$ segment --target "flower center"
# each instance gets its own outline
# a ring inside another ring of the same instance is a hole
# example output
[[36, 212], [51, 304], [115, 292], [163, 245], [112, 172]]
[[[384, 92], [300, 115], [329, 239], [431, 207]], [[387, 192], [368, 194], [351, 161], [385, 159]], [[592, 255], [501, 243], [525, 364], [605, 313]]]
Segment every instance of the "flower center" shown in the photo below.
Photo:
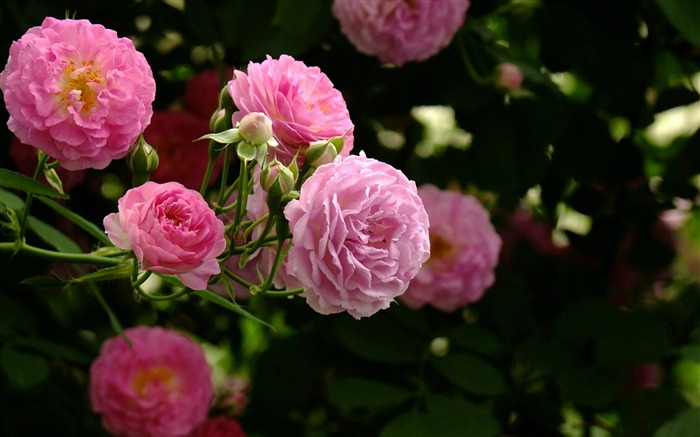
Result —
[[445, 260], [451, 258], [456, 251], [454, 246], [448, 241], [440, 236], [436, 236], [430, 235], [430, 250], [431, 252], [429, 260]]
[[73, 106], [81, 112], [88, 112], [94, 108], [97, 104], [97, 95], [99, 91], [97, 88], [104, 82], [99, 69], [95, 68], [94, 61], [83, 61], [79, 64], [71, 60], [69, 64], [64, 69], [61, 84], [61, 91], [56, 93], [63, 105], [67, 106]]
[[169, 368], [161, 364], [155, 366], [138, 372], [132, 380], [132, 389], [137, 393], [139, 397], [144, 397], [158, 391], [169, 393], [175, 392], [179, 390], [179, 380], [173, 371]]

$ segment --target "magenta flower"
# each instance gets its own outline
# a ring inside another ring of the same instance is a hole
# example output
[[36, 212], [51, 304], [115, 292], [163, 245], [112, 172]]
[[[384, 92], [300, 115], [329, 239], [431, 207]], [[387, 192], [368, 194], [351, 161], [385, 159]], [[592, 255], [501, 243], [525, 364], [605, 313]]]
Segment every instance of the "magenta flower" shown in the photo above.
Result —
[[429, 256], [428, 216], [416, 191], [415, 183], [407, 179], [403, 173], [387, 164], [362, 155], [343, 158], [338, 157], [334, 162], [320, 166], [302, 185], [299, 199], [291, 201], [284, 210], [293, 234], [292, 246], [288, 254], [286, 269], [288, 275], [295, 277], [304, 289], [303, 295], [311, 307], [319, 313], [328, 314], [346, 311], [357, 319], [369, 316], [382, 309], [388, 308], [393, 299], [404, 293], [409, 283]]
[[[144, 132], [144, 138], [157, 152], [159, 160], [158, 166], [150, 175], [151, 180], [162, 183], [173, 181], [179, 182], [188, 188], [199, 190], [208, 164], [208, 141], [193, 141], [209, 132], [209, 125], [207, 120], [199, 118], [191, 113], [173, 110], [166, 111], [155, 111], [151, 123]], [[220, 159], [216, 164], [212, 172], [210, 183], [214, 183], [221, 173], [223, 164]]]
[[214, 392], [210, 368], [199, 345], [180, 333], [159, 327], [138, 326], [124, 331], [131, 344], [127, 343], [123, 337], [117, 336], [104, 341], [99, 357], [90, 366], [89, 395], [93, 411], [100, 415], [103, 427], [113, 435], [125, 437], [174, 437], [187, 436], [205, 420]]
[[247, 435], [237, 420], [225, 417], [226, 416], [217, 416], [208, 418], [188, 437], [246, 437]]
[[[347, 156], [353, 147], [353, 127], [346, 104], [341, 94], [333, 85], [329, 78], [317, 67], [307, 67], [304, 63], [286, 55], [282, 55], [279, 59], [269, 58], [261, 63], [249, 63], [247, 73], [238, 70], [234, 71], [234, 79], [228, 83], [228, 90], [238, 110], [233, 114], [232, 121], [234, 126], [249, 112], [260, 112], [265, 114], [272, 120], [273, 134], [280, 146], [271, 150], [282, 164], [289, 165], [298, 151], [303, 152], [312, 142], [345, 135], [345, 145], [340, 155]], [[304, 161], [304, 156], [299, 154], [300, 163]]]
[[198, 290], [205, 289], [210, 276], [220, 273], [220, 268], [216, 258], [225, 248], [224, 226], [198, 192], [187, 188], [177, 182], [161, 183], [148, 182], [140, 186], [128, 190], [118, 203], [118, 213], [112, 213], [105, 217], [104, 224], [108, 237], [119, 248], [133, 251], [142, 268], [153, 272], [177, 275], [185, 286]]
[[450, 43], [458, 29], [463, 25], [467, 10], [470, 4], [468, 0], [335, 0], [332, 7], [333, 14], [339, 21], [341, 30], [359, 52], [377, 57], [382, 63], [390, 63], [400, 67], [410, 61], [422, 61], [436, 54]]
[[150, 68], [145, 58], [128, 38], [119, 38], [115, 32], [85, 20], [57, 19], [48, 17], [40, 26], [29, 29], [20, 40], [13, 42], [6, 67], [0, 74], [0, 85], [9, 114], [8, 127], [22, 142], [42, 150], [70, 171], [89, 168], [102, 169], [113, 160], [124, 157], [139, 135], [150, 122], [155, 91], [155, 82]]
[[418, 190], [430, 218], [431, 256], [418, 273], [400, 300], [408, 306], [414, 308], [429, 304], [442, 311], [451, 312], [480, 299], [486, 289], [494, 283], [494, 270], [498, 262], [501, 240], [491, 223], [487, 210], [473, 197], [458, 192], [441, 190], [432, 185], [422, 185]]

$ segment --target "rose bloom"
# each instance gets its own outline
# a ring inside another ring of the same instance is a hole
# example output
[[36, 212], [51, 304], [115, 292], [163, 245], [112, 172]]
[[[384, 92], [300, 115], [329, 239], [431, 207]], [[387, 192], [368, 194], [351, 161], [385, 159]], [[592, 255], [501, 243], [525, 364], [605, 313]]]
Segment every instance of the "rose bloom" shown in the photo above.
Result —
[[[234, 79], [228, 83], [228, 90], [238, 110], [231, 116], [234, 127], [247, 113], [258, 112], [266, 114], [272, 121], [274, 137], [279, 144], [277, 148], [270, 148], [280, 162], [288, 166], [299, 150], [303, 151], [312, 142], [345, 135], [345, 143], [341, 155], [347, 157], [353, 147], [353, 127], [346, 104], [341, 94], [333, 85], [329, 78], [317, 67], [307, 67], [304, 63], [286, 55], [282, 55], [279, 59], [269, 58], [261, 63], [249, 63], [247, 73], [238, 70], [234, 71]], [[300, 165], [305, 159], [303, 155], [299, 155]]]
[[480, 299], [486, 289], [494, 283], [494, 270], [498, 262], [501, 240], [491, 223], [488, 212], [474, 197], [453, 191], [443, 191], [432, 185], [422, 185], [418, 190], [430, 218], [431, 257], [418, 273], [400, 300], [411, 308], [418, 308], [428, 303], [441, 311], [451, 312]]
[[140, 326], [125, 330], [124, 334], [129, 340], [130, 344], [120, 335], [104, 341], [99, 357], [90, 366], [89, 395], [93, 411], [101, 415], [102, 426], [113, 435], [127, 437], [172, 437], [187, 436], [205, 420], [214, 392], [210, 367], [206, 362], [202, 348], [187, 337], [179, 333], [159, 327]]
[[[150, 175], [151, 180], [162, 183], [172, 181], [180, 182], [188, 188], [199, 190], [208, 164], [208, 141], [193, 141], [209, 132], [209, 126], [208, 121], [186, 112], [173, 110], [166, 111], [155, 111], [151, 123], [144, 132], [144, 138], [157, 152], [159, 160], [159, 165]], [[214, 183], [221, 173], [222, 163], [219, 159], [212, 172], [210, 183]]]
[[155, 82], [150, 68], [143, 54], [135, 50], [133, 43], [128, 38], [119, 38], [115, 32], [85, 20], [57, 19], [49, 17], [44, 20], [41, 26], [29, 29], [19, 40], [12, 43], [8, 61], [0, 76], [0, 85], [9, 114], [8, 127], [22, 142], [42, 150], [70, 171], [91, 168], [104, 169], [112, 160], [124, 157], [139, 135], [150, 121], [155, 93]]
[[224, 416], [217, 416], [215, 417], [210, 417], [197, 428], [189, 437], [246, 437], [247, 434], [244, 432], [239, 422], [234, 419], [231, 419]]
[[196, 290], [205, 289], [210, 276], [220, 273], [220, 268], [216, 258], [225, 248], [224, 226], [198, 192], [187, 188], [176, 182], [160, 184], [153, 182], [148, 182], [140, 186], [128, 190], [118, 203], [118, 213], [109, 214], [104, 220], [104, 226], [111, 241], [121, 249], [132, 250], [144, 269], [159, 273], [177, 275], [184, 285]]
[[[185, 106], [188, 111], [200, 118], [209, 121], [212, 115], [218, 108], [219, 100], [219, 96], [225, 84], [218, 69], [211, 68], [202, 70], [190, 79], [187, 83], [185, 88], [184, 99]], [[233, 68], [229, 67], [226, 70], [226, 81], [233, 76]]]
[[357, 319], [370, 316], [380, 310], [388, 308], [393, 299], [404, 293], [409, 283], [429, 256], [428, 216], [416, 191], [415, 183], [407, 179], [403, 173], [387, 164], [362, 155], [337, 158], [331, 163], [320, 166], [302, 185], [299, 199], [293, 200], [286, 206], [284, 212], [293, 234], [292, 245], [287, 257], [286, 270], [304, 289], [303, 295], [314, 310], [322, 314], [328, 314], [346, 311]]
[[410, 61], [422, 61], [436, 54], [450, 43], [459, 28], [463, 25], [467, 10], [470, 4], [468, 0], [335, 0], [332, 6], [333, 15], [338, 19], [342, 31], [359, 52], [377, 57], [382, 63], [390, 63], [400, 67]]

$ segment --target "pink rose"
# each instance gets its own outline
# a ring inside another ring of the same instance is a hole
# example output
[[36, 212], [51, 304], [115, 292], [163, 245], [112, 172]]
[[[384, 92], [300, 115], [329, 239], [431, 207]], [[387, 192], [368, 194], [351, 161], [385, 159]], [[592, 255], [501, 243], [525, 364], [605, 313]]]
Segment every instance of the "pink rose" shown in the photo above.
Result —
[[520, 89], [524, 80], [524, 75], [518, 66], [510, 63], [501, 63], [496, 67], [495, 76], [495, 84], [496, 88], [512, 93]]
[[400, 66], [410, 61], [422, 61], [436, 54], [450, 43], [458, 29], [463, 25], [467, 10], [470, 4], [468, 0], [335, 0], [332, 7], [333, 14], [339, 21], [341, 30], [355, 47], [362, 53], [375, 56], [382, 62]]
[[121, 249], [132, 250], [144, 269], [159, 273], [177, 275], [185, 286], [198, 290], [205, 289], [210, 276], [221, 272], [216, 258], [225, 248], [224, 226], [197, 191], [191, 190], [176, 182], [160, 184], [152, 182], [148, 182], [140, 186], [128, 190], [118, 203], [118, 213], [109, 214], [104, 220], [104, 226], [111, 241]]
[[[157, 152], [159, 160], [159, 166], [150, 175], [151, 180], [162, 183], [173, 181], [179, 182], [188, 188], [199, 190], [208, 164], [208, 141], [193, 141], [209, 132], [209, 125], [207, 121], [186, 112], [171, 110], [167, 111], [155, 111], [151, 123], [144, 132], [144, 138]], [[222, 171], [222, 163], [219, 159], [212, 172], [210, 183], [214, 183]]]
[[214, 393], [210, 368], [199, 345], [180, 333], [159, 327], [141, 326], [127, 329], [124, 333], [131, 344], [127, 343], [120, 335], [104, 341], [99, 357], [90, 366], [89, 394], [93, 411], [100, 415], [104, 429], [117, 436], [130, 437], [173, 437], [186, 436], [205, 420]]
[[117, 33], [85, 20], [59, 19], [47, 17], [40, 26], [29, 29], [20, 40], [13, 42], [6, 67], [0, 74], [0, 85], [9, 114], [8, 127], [22, 142], [42, 150], [70, 171], [91, 168], [104, 169], [112, 160], [124, 157], [139, 135], [150, 121], [155, 93], [155, 82], [150, 68], [144, 56], [135, 49], [130, 39], [117, 37]]
[[429, 304], [442, 311], [451, 312], [480, 299], [486, 289], [494, 283], [494, 270], [498, 262], [501, 240], [491, 223], [487, 210], [473, 197], [458, 192], [441, 190], [432, 185], [422, 185], [418, 190], [430, 218], [431, 256], [418, 273], [400, 300], [408, 306], [414, 308]]
[[409, 283], [429, 256], [428, 216], [416, 191], [415, 183], [407, 179], [403, 173], [387, 164], [362, 155], [337, 158], [334, 162], [320, 166], [302, 185], [299, 199], [291, 201], [283, 211], [293, 233], [292, 246], [288, 254], [286, 272], [298, 280], [308, 304], [319, 313], [326, 314], [346, 311], [357, 319], [370, 316], [380, 310], [388, 308], [393, 299], [404, 293]]
[[213, 114], [218, 108], [219, 100], [219, 96], [227, 81], [232, 77], [233, 71], [233, 67], [226, 67], [225, 77], [222, 76], [218, 69], [211, 68], [200, 71], [187, 82], [184, 95], [184, 103], [188, 111], [208, 122]]
[[210, 417], [197, 428], [189, 437], [246, 437], [247, 435], [242, 428], [240, 424], [237, 420], [228, 418], [224, 416], [217, 416], [215, 417]]
[[[228, 90], [238, 110], [233, 114], [232, 121], [235, 126], [247, 113], [260, 112], [265, 114], [272, 120], [273, 134], [279, 145], [276, 149], [270, 149], [283, 164], [289, 165], [298, 151], [303, 152], [312, 142], [345, 135], [345, 145], [340, 155], [347, 156], [353, 147], [353, 132], [354, 126], [350, 119], [346, 104], [342, 96], [329, 79], [318, 67], [308, 67], [303, 63], [283, 54], [278, 60], [269, 57], [261, 63], [249, 63], [247, 73], [236, 70], [233, 79], [228, 84]], [[304, 161], [303, 155], [299, 155], [300, 163]]]

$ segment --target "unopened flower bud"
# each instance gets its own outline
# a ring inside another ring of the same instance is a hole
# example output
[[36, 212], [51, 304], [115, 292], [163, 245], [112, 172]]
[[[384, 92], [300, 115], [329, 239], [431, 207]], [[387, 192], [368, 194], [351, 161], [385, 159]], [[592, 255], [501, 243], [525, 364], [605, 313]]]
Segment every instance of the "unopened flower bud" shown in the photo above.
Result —
[[287, 167], [282, 164], [278, 161], [274, 160], [268, 165], [262, 169], [260, 176], [260, 183], [262, 187], [268, 194], [268, 198], [271, 197], [279, 199], [285, 194], [294, 188], [296, 181], [294, 173]]
[[496, 67], [495, 72], [494, 84], [496, 88], [506, 92], [511, 93], [518, 91], [521, 87], [524, 79], [524, 75], [519, 67], [510, 63], [501, 63]]
[[318, 141], [311, 143], [306, 151], [305, 150], [306, 161], [312, 168], [316, 168], [324, 164], [331, 163], [342, 150], [344, 143], [344, 137], [334, 137], [333, 139]]
[[251, 143], [256, 145], [265, 143], [271, 138], [273, 133], [272, 128], [272, 120], [263, 113], [257, 112], [253, 112], [245, 115], [241, 120], [238, 127], [242, 138]]
[[231, 114], [228, 110], [224, 109], [219, 109], [213, 113], [210, 119], [210, 130], [215, 133], [222, 132], [232, 128]]
[[148, 181], [149, 174], [158, 167], [159, 161], [157, 153], [153, 147], [146, 142], [142, 133], [138, 139], [135, 145], [131, 148], [127, 157], [127, 164], [133, 175], [133, 185], [136, 186]]

